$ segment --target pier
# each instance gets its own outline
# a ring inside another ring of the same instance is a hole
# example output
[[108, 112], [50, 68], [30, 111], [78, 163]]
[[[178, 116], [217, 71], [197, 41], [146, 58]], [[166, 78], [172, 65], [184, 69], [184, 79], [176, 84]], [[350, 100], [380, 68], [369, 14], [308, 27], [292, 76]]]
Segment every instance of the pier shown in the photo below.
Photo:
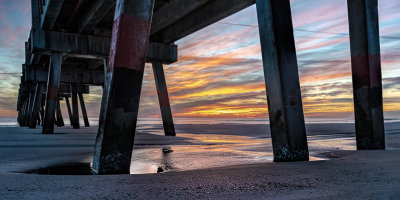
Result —
[[[134, 1], [124, 0], [31, 0], [32, 12], [32, 29], [25, 43], [25, 62], [22, 66], [22, 73], [17, 108], [19, 126], [35, 129], [38, 125], [42, 126], [42, 134], [53, 134], [55, 128], [64, 126], [59, 102], [65, 100], [68, 108], [69, 118], [74, 129], [80, 129], [79, 112], [83, 117], [85, 126], [90, 126], [84, 101], [83, 94], [90, 93], [89, 86], [103, 86], [103, 91], [97, 137], [95, 143], [92, 171], [96, 174], [125, 174], [129, 172], [134, 142], [145, 63], [152, 63], [165, 135], [170, 136], [180, 135], [175, 130], [163, 66], [178, 62], [178, 47], [175, 42], [203, 28], [255, 4], [256, 4], [266, 89], [268, 97], [268, 105], [274, 161], [278, 162], [293, 161], [309, 161], [309, 153], [305, 125], [291, 12], [289, 0], [141, 0]], [[385, 149], [382, 97], [382, 83], [379, 36], [378, 0], [348, 0], [348, 14], [350, 31], [351, 63], [353, 83], [357, 150], [372, 150]]]

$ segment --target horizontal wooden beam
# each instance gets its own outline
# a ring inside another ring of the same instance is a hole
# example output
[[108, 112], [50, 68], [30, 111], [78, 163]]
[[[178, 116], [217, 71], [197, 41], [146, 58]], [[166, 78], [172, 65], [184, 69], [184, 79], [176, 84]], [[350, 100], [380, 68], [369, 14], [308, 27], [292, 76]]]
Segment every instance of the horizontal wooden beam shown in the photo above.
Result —
[[171, 44], [153, 43], [149, 43], [147, 55], [146, 60], [146, 62], [150, 62], [157, 61], [161, 62], [164, 64], [170, 64], [178, 61], [178, 49], [177, 45]]
[[256, 0], [213, 0], [208, 2], [208, 3], [192, 12], [181, 19], [155, 34], [151, 36], [151, 41], [165, 43], [171, 43], [176, 41], [205, 27], [248, 7], [254, 4]]
[[[103, 85], [104, 81], [104, 73], [103, 71], [91, 70], [81, 70], [67, 69], [61, 71], [61, 75], [60, 82], [62, 83], [66, 83], [70, 84], [71, 83], [78, 84], [99, 85]], [[38, 67], [26, 66], [25, 69], [25, 81], [30, 82], [47, 82], [48, 76], [48, 69], [47, 69], [43, 67]]]
[[76, 34], [59, 32], [50, 31], [46, 31], [39, 29], [31, 29], [31, 50], [33, 54], [50, 55], [54, 53], [59, 53], [73, 57], [94, 58], [98, 58], [107, 57], [109, 53], [110, 43], [110, 38]]
[[[104, 37], [99, 37], [88, 35], [67, 33], [50, 31], [46, 31], [38, 29], [32, 29], [31, 34], [31, 53], [39, 55], [50, 55], [54, 53], [59, 53], [69, 57], [77, 57], [95, 59], [107, 58], [109, 54], [111, 41], [110, 38]], [[159, 61], [165, 64], [170, 64], [177, 61], [178, 57], [177, 49], [177, 45], [157, 43], [150, 43], [148, 49], [146, 62]]]
[[[63, 95], [63, 97], [70, 97], [70, 93], [72, 92], [71, 88], [71, 84], [66, 84], [60, 83], [59, 89], [59, 93], [62, 93]], [[77, 93], [89, 94], [90, 92], [90, 90], [89, 85], [77, 85]]]
[[60, 82], [63, 83], [68, 83], [93, 85], [97, 85], [99, 86], [104, 85], [104, 72], [102, 71], [88, 70], [74, 70], [68, 69], [70, 70], [63, 70], [61, 74]]

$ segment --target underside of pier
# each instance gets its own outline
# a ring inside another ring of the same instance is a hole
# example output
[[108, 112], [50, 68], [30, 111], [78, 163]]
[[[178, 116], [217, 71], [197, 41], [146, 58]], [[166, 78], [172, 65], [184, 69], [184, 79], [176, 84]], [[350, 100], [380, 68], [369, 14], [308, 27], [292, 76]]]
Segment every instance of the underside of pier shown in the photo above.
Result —
[[[305, 161], [309, 159], [294, 37], [290, 4], [289, 0], [108, 0], [31, 0], [32, 12], [32, 27], [30, 35], [25, 44], [26, 49], [17, 107], [19, 125], [35, 128], [37, 124], [42, 124], [42, 134], [52, 134], [55, 126], [64, 126], [59, 102], [65, 99], [71, 124], [76, 129], [80, 128], [79, 115], [79, 102], [85, 126], [90, 126], [84, 101], [83, 94], [89, 94], [89, 86], [103, 86], [103, 92], [98, 131], [93, 162], [93, 172], [97, 174], [110, 174], [129, 173], [130, 163], [135, 135], [136, 125], [145, 63], [152, 63], [163, 124], [166, 136], [176, 136], [163, 66], [178, 62], [178, 46], [173, 44], [178, 40], [256, 3], [265, 79], [274, 156], [274, 161]], [[381, 76], [377, 0], [348, 0], [355, 111], [357, 139], [357, 149], [385, 149], [383, 122]], [[70, 103], [72, 98], [72, 110]]]

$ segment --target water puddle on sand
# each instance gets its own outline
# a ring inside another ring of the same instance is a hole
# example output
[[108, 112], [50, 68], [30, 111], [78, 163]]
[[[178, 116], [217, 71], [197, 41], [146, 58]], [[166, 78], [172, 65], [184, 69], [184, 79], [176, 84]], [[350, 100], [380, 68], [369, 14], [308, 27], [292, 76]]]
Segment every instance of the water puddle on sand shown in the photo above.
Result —
[[[257, 164], [271, 162], [273, 161], [271, 138], [260, 138], [243, 136], [216, 134], [186, 134], [179, 134], [179, 137], [185, 138], [191, 143], [186, 145], [135, 145], [133, 152], [130, 173], [133, 174], [144, 174], [173, 171], [183, 171], [248, 164]], [[310, 152], [310, 161], [317, 161], [331, 159], [323, 153], [334, 150], [355, 150], [355, 144], [354, 137], [345, 137], [338, 135], [332, 135], [328, 136], [312, 136], [308, 137], [308, 141]], [[91, 174], [90, 163], [68, 163], [37, 169], [24, 171], [24, 173], [48, 174], [59, 175], [86, 175]]]
[[270, 143], [270, 139], [264, 138], [255, 138], [243, 136], [224, 135], [216, 134], [179, 134], [180, 137], [188, 138], [190, 145], [183, 145], [149, 146], [139, 145], [135, 146], [132, 157], [131, 170], [131, 174], [155, 173], [160, 166], [165, 171], [182, 171], [200, 169], [219, 167], [244, 164], [251, 164], [269, 162], [273, 160], [271, 147], [265, 144]]
[[[156, 173], [160, 167], [165, 171], [181, 171], [201, 169], [247, 164], [256, 164], [269, 162], [273, 162], [272, 144], [270, 138], [258, 138], [243, 136], [215, 134], [179, 134], [180, 137], [190, 138], [191, 145], [175, 145], [159, 147], [160, 146], [135, 146], [133, 153], [130, 174]], [[329, 160], [330, 158], [323, 153], [336, 150], [355, 150], [355, 138], [341, 135], [330, 135], [328, 136], [312, 136], [308, 137], [308, 141], [310, 153], [310, 161], [314, 161]], [[171, 151], [164, 151], [166, 149]]]

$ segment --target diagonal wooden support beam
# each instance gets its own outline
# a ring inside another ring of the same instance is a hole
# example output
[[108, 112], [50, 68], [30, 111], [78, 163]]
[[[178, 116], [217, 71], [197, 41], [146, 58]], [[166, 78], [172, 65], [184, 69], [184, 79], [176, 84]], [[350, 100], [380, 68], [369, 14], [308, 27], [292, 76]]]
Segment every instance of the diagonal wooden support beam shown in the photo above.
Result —
[[385, 139], [384, 122], [382, 100], [382, 86], [381, 63], [379, 36], [378, 0], [348, 0], [348, 10], [350, 39], [353, 86], [356, 133], [357, 150], [376, 149], [385, 149]]
[[273, 145], [274, 161], [304, 161], [309, 159], [308, 149], [300, 88], [297, 62], [291, 15], [290, 4], [289, 0], [257, 0], [256, 2], [258, 19], [265, 80], [267, 93], [271, 135]]

